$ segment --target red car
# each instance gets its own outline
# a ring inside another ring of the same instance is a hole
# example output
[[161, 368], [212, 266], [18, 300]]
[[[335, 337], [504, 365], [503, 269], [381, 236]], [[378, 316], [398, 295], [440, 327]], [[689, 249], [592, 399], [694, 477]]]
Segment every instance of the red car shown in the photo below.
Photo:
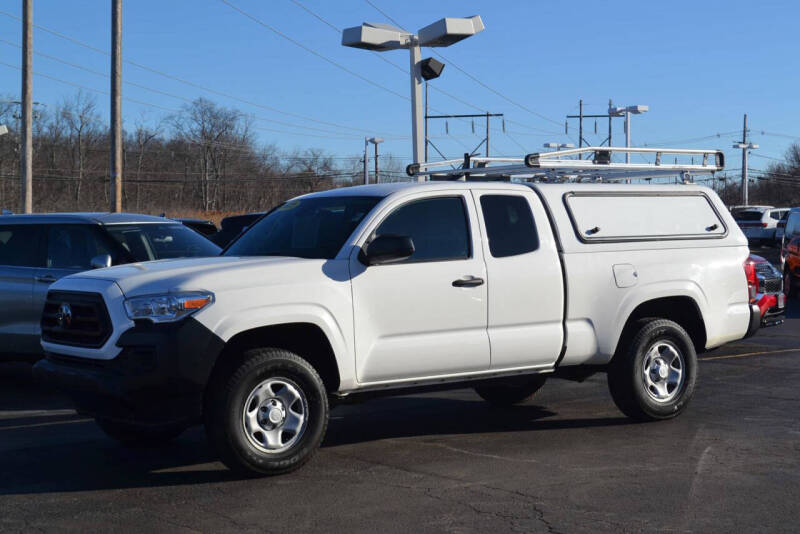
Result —
[[786, 297], [783, 291], [783, 278], [782, 273], [763, 257], [751, 254], [745, 263], [745, 267], [751, 303], [757, 303], [761, 311], [762, 326], [770, 326], [783, 323], [784, 319]]

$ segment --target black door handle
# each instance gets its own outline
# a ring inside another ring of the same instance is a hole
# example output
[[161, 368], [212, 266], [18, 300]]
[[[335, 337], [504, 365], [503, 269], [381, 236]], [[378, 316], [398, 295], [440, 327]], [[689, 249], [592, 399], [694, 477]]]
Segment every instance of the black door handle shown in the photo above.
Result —
[[43, 283], [53, 283], [57, 280], [54, 276], [50, 275], [44, 275], [42, 276], [37, 276], [35, 277], [35, 281]]
[[459, 279], [452, 282], [453, 287], [476, 287], [484, 284], [484, 279], [476, 277], [472, 277], [468, 279]]

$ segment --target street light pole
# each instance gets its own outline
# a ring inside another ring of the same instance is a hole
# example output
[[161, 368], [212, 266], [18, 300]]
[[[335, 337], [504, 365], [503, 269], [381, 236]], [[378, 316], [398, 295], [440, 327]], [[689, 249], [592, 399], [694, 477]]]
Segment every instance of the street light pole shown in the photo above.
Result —
[[418, 163], [424, 154], [423, 110], [422, 105], [422, 82], [421, 67], [420, 63], [421, 59], [421, 52], [417, 36], [411, 36], [409, 45], [410, 67], [412, 127], [412, 145], [414, 162]]
[[365, 138], [365, 153], [364, 160], [365, 162], [364, 166], [365, 174], [365, 184], [369, 183], [368, 182], [367, 165], [368, 158], [368, 154], [367, 149], [368, 143], [373, 143], [375, 152], [375, 183], [378, 183], [379, 179], [378, 147], [378, 144], [382, 143], [385, 139], [378, 137], [371, 137], [369, 138]]
[[[380, 52], [392, 50], [409, 49], [410, 80], [412, 119], [412, 148], [414, 163], [419, 163], [425, 152], [425, 138], [423, 130], [423, 121], [422, 82], [423, 76], [421, 60], [421, 47], [446, 47], [483, 31], [485, 27], [479, 15], [466, 18], [444, 18], [418, 30], [417, 34], [413, 34], [403, 29], [385, 24], [364, 22], [359, 26], [343, 29], [341, 45]], [[418, 181], [424, 181], [426, 176], [420, 175]], [[439, 64], [439, 73], [444, 65]]]

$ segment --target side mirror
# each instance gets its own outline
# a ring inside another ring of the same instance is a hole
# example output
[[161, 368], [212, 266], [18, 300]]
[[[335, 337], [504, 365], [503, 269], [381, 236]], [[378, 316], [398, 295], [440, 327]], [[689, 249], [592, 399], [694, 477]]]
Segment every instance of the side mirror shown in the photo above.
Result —
[[415, 251], [415, 247], [411, 238], [407, 236], [403, 236], [386, 234], [377, 237], [362, 249], [359, 256], [360, 261], [368, 266], [391, 263], [404, 260], [412, 256]]
[[112, 259], [110, 255], [104, 254], [105, 255], [100, 255], [93, 257], [90, 261], [90, 265], [92, 269], [97, 269], [109, 267], [112, 265]]

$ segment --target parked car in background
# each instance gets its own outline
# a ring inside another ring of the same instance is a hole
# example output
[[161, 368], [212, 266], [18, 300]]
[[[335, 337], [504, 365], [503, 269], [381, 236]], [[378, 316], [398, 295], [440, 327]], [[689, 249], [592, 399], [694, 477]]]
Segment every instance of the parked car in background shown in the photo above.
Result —
[[776, 208], [764, 206], [751, 206], [747, 207], [734, 208], [731, 212], [737, 223], [744, 233], [750, 243], [756, 245], [771, 244], [775, 239], [776, 230], [778, 222], [790, 208]]
[[783, 323], [785, 318], [785, 295], [783, 289], [783, 276], [780, 270], [774, 267], [771, 263], [761, 256], [751, 254], [745, 263], [745, 270], [751, 303], [757, 304], [761, 312], [761, 326], [770, 326]]
[[193, 218], [175, 218], [174, 220], [194, 230], [204, 236], [209, 238], [217, 233], [218, 229], [212, 221], [203, 219]]
[[793, 208], [789, 214], [787, 219], [783, 238], [781, 244], [780, 260], [784, 278], [784, 290], [788, 298], [789, 297], [797, 296], [800, 292], [800, 208]]
[[237, 237], [246, 229], [262, 217], [267, 212], [255, 212], [246, 214], [230, 216], [221, 220], [221, 227], [218, 233], [211, 237], [211, 240], [219, 246], [224, 248]]
[[791, 210], [785, 212], [781, 219], [778, 222], [776, 228], [775, 240], [779, 247], [784, 235], [787, 220]]
[[[76, 213], [71, 214], [13, 215], [0, 216], [0, 359], [36, 359], [41, 356], [40, 333], [40, 321], [47, 293], [51, 284], [64, 276], [95, 268], [161, 259], [218, 255], [220, 248], [197, 233], [174, 221], [154, 216], [126, 214]], [[80, 308], [76, 307], [72, 319], [81, 321]]]

